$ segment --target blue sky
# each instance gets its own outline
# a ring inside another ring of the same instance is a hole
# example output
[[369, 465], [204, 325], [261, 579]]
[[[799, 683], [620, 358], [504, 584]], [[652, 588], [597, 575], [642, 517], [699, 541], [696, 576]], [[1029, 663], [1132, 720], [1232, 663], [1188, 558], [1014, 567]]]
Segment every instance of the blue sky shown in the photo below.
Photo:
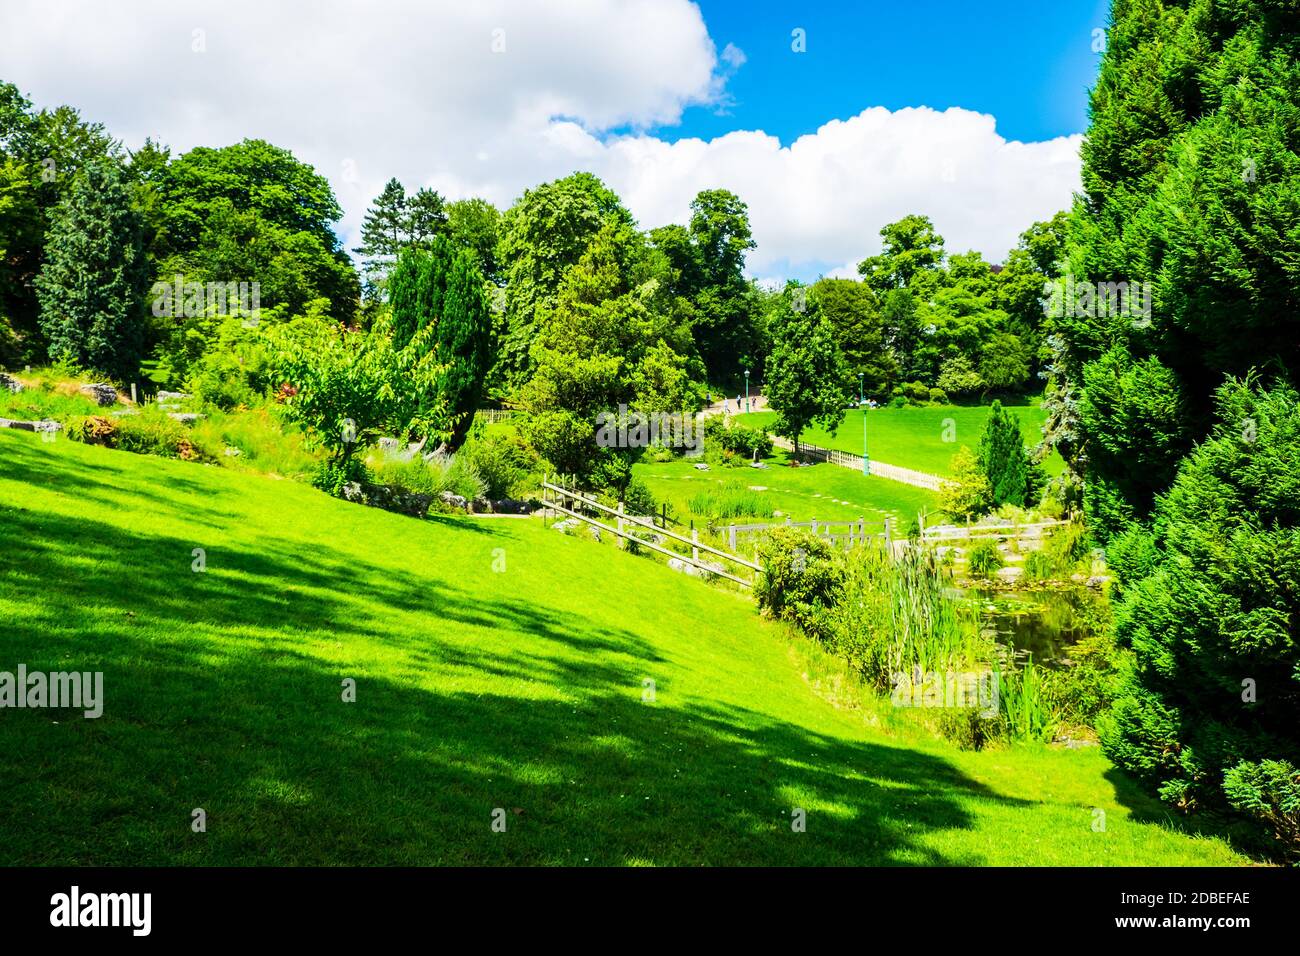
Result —
[[[1087, 90], [1095, 80], [1100, 56], [1092, 51], [1092, 31], [1107, 25], [1107, 0], [1018, 0], [991, 5], [955, 0], [832, 2], [803, 5], [783, 0], [701, 0], [700, 5], [711, 37], [721, 52], [728, 42], [742, 50], [747, 60], [726, 82], [734, 104], [721, 116], [711, 107], [689, 107], [680, 125], [656, 128], [659, 138], [714, 137], [735, 129], [760, 129], [779, 138], [784, 145], [834, 119], [845, 119], [868, 107], [959, 107], [995, 115], [999, 134], [1009, 139], [1032, 142], [1085, 131]], [[807, 53], [793, 54], [791, 32], [798, 26], [806, 31]]]
[[[400, 0], [378, 15], [367, 0], [337, 0], [304, 19], [293, 5], [254, 0], [132, 0], [135, 17], [99, 0], [61, 0], [55, 17], [47, 0], [5, 0], [0, 5], [0, 61], [5, 75], [44, 107], [70, 102], [135, 148], [149, 136], [178, 152], [259, 137], [286, 148], [330, 179], [344, 213], [337, 229], [345, 247], [355, 246], [365, 210], [391, 177], [457, 198], [480, 195], [505, 209], [527, 188], [579, 170], [595, 173], [619, 194], [643, 228], [689, 221], [691, 200], [703, 189], [729, 189], [747, 203], [754, 239], [746, 270], [761, 281], [855, 274], [858, 261], [879, 251], [881, 227], [911, 213], [930, 216], [950, 251], [976, 250], [1001, 262], [1025, 229], [1069, 207], [1080, 184], [1079, 148], [1086, 125], [1086, 94], [1099, 66], [1092, 33], [1106, 25], [1107, 0], [1012, 0], [995, 5], [949, 0], [796, 3], [784, 0], [481, 0]], [[806, 30], [807, 52], [791, 51], [793, 29]]]

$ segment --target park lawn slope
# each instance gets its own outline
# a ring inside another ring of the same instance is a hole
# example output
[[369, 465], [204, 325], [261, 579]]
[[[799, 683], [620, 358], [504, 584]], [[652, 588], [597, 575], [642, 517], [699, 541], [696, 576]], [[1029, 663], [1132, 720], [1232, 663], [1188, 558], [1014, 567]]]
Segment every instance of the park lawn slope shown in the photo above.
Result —
[[[866, 410], [850, 409], [834, 435], [814, 425], [800, 435], [800, 441], [859, 455], [863, 452], [863, 414], [867, 423], [867, 450], [870, 458], [894, 465], [941, 476], [952, 476], [951, 459], [963, 445], [975, 451], [988, 418], [990, 406], [950, 406], [884, 407]], [[1026, 444], [1032, 448], [1042, 441], [1041, 426], [1047, 414], [1037, 405], [1006, 406], [1008, 411], [1018, 419]], [[737, 416], [740, 421], [772, 429], [776, 412], [765, 411]], [[1054, 449], [1044, 460], [1044, 467], [1049, 475], [1059, 474], [1065, 464]]]
[[[693, 458], [661, 463], [641, 462], [634, 466], [634, 475], [646, 484], [656, 501], [668, 502], [679, 519], [721, 524], [783, 521], [786, 517], [799, 522], [813, 520], [844, 522], [864, 518], [875, 526], [889, 517], [903, 533], [919, 513], [938, 511], [939, 501], [936, 493], [828, 463], [795, 468], [789, 466], [789, 455], [780, 451], [765, 460], [766, 468], [710, 466], [708, 471], [696, 470]], [[732, 513], [719, 517], [720, 504]]]
[[[69, 710], [0, 709], [0, 864], [1227, 864], [1244, 861], [1218, 839], [1180, 834], [1097, 753], [1027, 747], [980, 754], [869, 726], [862, 710], [832, 708], [802, 674], [798, 644], [756, 615], [749, 599], [679, 575], [656, 563], [558, 534], [529, 519], [411, 519], [337, 501], [292, 482], [0, 431], [0, 669], [103, 671], [105, 704], [99, 720]], [[807, 810], [807, 832], [791, 831], [791, 809]], [[356, 680], [356, 703], [340, 699], [344, 679]], [[206, 833], [190, 827], [196, 808], [206, 811]], [[503, 809], [507, 832], [492, 831], [494, 808]], [[1094, 831], [1094, 807], [1106, 812], [1105, 832]]]

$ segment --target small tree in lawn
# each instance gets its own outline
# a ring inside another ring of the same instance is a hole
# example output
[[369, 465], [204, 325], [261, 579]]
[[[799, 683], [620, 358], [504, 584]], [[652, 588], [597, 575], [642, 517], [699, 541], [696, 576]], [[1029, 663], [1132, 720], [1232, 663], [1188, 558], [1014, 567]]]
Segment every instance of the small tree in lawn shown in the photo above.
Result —
[[848, 400], [844, 363], [831, 326], [819, 313], [813, 301], [801, 299], [802, 308], [795, 310], [791, 287], [786, 289], [781, 306], [775, 310], [770, 320], [772, 351], [767, 363], [766, 390], [769, 406], [777, 412], [776, 431], [791, 440], [797, 454], [799, 435], [811, 424], [816, 423], [833, 432], [843, 420]]
[[283, 327], [274, 327], [266, 333], [273, 376], [286, 386], [284, 404], [291, 417], [308, 428], [330, 454], [315, 483], [332, 494], [339, 494], [346, 483], [361, 478], [360, 460], [353, 457], [355, 450], [382, 434], [447, 433], [446, 406], [428, 401], [444, 369], [435, 363], [432, 326], [420, 331], [403, 348], [396, 348], [389, 324], [382, 320], [369, 332], [348, 331], [314, 319], [302, 319]]
[[105, 374], [119, 382], [132, 382], [138, 373], [144, 338], [144, 301], [150, 278], [141, 237], [141, 218], [131, 207], [131, 196], [116, 166], [93, 164], [87, 167], [61, 208], [46, 241], [46, 261], [35, 283], [41, 307], [41, 327], [50, 340], [49, 355]]
[[1030, 489], [1031, 464], [1016, 417], [1005, 410], [998, 400], [991, 404], [989, 417], [979, 443], [978, 462], [990, 486], [993, 508], [1008, 503], [1018, 506], [1026, 505]]
[[968, 521], [990, 510], [993, 502], [992, 487], [978, 460], [968, 447], [963, 446], [952, 460], [953, 479], [942, 483], [940, 491], [940, 501], [942, 509], [954, 518], [964, 518]]

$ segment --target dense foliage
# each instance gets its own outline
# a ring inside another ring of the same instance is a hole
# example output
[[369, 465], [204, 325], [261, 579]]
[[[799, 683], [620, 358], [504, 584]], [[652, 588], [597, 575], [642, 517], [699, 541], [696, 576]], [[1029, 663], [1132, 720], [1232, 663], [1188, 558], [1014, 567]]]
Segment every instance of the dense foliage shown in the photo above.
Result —
[[41, 310], [41, 328], [48, 339], [50, 356], [125, 382], [134, 382], [142, 356], [144, 337], [144, 294], [149, 280], [141, 236], [141, 217], [131, 206], [129, 193], [117, 168], [92, 164], [78, 180], [69, 198], [61, 205], [47, 239], [45, 261], [36, 283]]
[[1300, 758], [1295, 718], [1300, 711], [1300, 485], [1300, 396], [1288, 386], [1265, 390], [1246, 382], [1232, 382], [1218, 389], [1219, 422], [1207, 440], [1184, 461], [1170, 490], [1158, 499], [1152, 530], [1129, 532], [1143, 541], [1127, 541], [1123, 599], [1116, 612], [1117, 637], [1133, 651], [1133, 662], [1103, 741], [1119, 763], [1149, 779], [1166, 798], [1184, 807], [1223, 804], [1226, 772], [1242, 762]]

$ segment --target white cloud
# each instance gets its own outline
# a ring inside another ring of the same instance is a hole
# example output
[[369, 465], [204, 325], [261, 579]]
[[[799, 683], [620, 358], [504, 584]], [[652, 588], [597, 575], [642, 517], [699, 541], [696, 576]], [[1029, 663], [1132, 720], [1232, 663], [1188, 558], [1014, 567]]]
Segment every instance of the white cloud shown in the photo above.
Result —
[[412, 187], [429, 184], [450, 196], [482, 195], [504, 207], [528, 186], [583, 168], [597, 173], [619, 192], [645, 228], [687, 218], [689, 201], [700, 188], [730, 187], [749, 203], [758, 248], [749, 259], [751, 273], [770, 276], [845, 269], [878, 249], [879, 226], [910, 212], [929, 213], [952, 249], [976, 248], [999, 260], [1023, 228], [1067, 205], [1079, 179], [1078, 136], [1024, 145], [998, 137], [992, 117], [961, 110], [871, 108], [784, 146], [761, 131], [736, 131], [713, 140], [666, 141], [646, 134], [610, 137], [610, 129], [671, 127], [692, 104], [727, 109], [726, 79], [745, 65], [745, 53], [728, 42], [720, 53], [697, 8], [684, 0], [573, 0], [560, 4], [498, 1], [364, 4], [333, 0], [304, 5], [245, 0], [189, 3], [8, 0], [0, 9], [0, 75], [33, 96], [38, 105], [72, 104], [135, 147], [149, 134], [179, 151], [257, 136], [286, 147], [330, 178], [346, 213], [340, 230], [350, 246], [367, 204], [391, 175]]

